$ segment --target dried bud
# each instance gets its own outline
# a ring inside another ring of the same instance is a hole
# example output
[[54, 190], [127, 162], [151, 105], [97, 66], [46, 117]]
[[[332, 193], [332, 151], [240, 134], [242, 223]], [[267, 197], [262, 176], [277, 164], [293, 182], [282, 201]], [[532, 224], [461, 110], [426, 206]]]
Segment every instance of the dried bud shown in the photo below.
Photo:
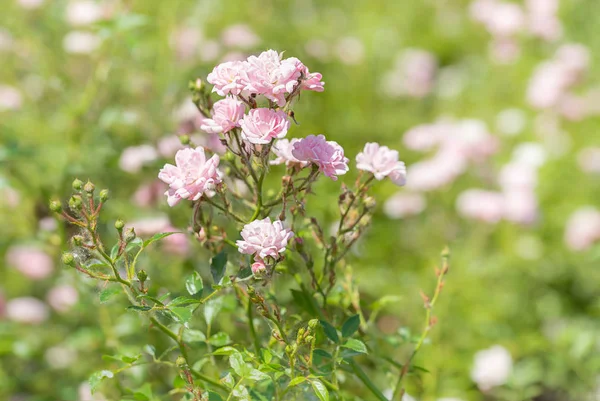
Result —
[[115, 221], [114, 227], [119, 231], [123, 230], [124, 226], [125, 225], [123, 220], [119, 219]]
[[72, 237], [72, 241], [73, 245], [78, 247], [83, 245], [84, 239], [81, 235], [76, 235]]
[[125, 242], [128, 243], [135, 239], [136, 238], [136, 234], [133, 227], [132, 227], [125, 230], [124, 237]]
[[316, 319], [311, 319], [308, 323], [308, 327], [312, 330], [316, 329], [318, 327], [319, 323], [320, 322]]
[[69, 200], [69, 208], [73, 210], [78, 211], [82, 209], [82, 201], [80, 196], [78, 195], [73, 195]]
[[87, 194], [91, 194], [93, 193], [95, 189], [95, 185], [90, 181], [88, 179], [88, 181], [84, 186], [83, 188], [85, 192], [89, 193]]
[[72, 186], [73, 190], [78, 191], [80, 191], [83, 187], [83, 183], [81, 180], [77, 179], [76, 179], [72, 182]]
[[73, 254], [68, 252], [64, 252], [62, 256], [62, 263], [63, 263], [68, 266], [73, 266], [75, 263], [75, 259]]
[[148, 276], [145, 270], [139, 270], [137, 273], [137, 277], [139, 281], [143, 283], [144, 282], [147, 280]]
[[183, 135], [179, 136], [180, 143], [183, 145], [189, 145], [190, 143], [190, 137], [187, 135]]
[[100, 201], [104, 203], [105, 202], [109, 199], [109, 191], [108, 189], [104, 189], [99, 193], [99, 197]]
[[50, 210], [55, 213], [60, 213], [62, 210], [62, 206], [60, 202], [55, 200], [53, 201], [51, 201], [49, 205]]

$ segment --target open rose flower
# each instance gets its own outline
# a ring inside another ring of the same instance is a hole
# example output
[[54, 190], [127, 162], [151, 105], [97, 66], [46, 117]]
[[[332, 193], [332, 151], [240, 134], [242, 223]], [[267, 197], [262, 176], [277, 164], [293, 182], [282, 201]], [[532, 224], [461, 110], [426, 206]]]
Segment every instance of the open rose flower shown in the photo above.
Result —
[[285, 93], [291, 93], [297, 84], [300, 77], [301, 73], [293, 62], [281, 62], [281, 55], [273, 50], [269, 50], [262, 53], [258, 56], [250, 56], [247, 61], [249, 66], [248, 74], [249, 80], [246, 88], [247, 92], [260, 94], [281, 106], [285, 105], [286, 101], [285, 97]]
[[247, 79], [248, 63], [243, 61], [230, 61], [217, 65], [207, 77], [208, 82], [214, 85], [213, 92], [215, 92], [221, 96], [225, 96], [229, 94], [238, 95], [243, 91], [247, 84]]
[[285, 112], [272, 110], [267, 108], [259, 108], [257, 109], [252, 109], [239, 123], [242, 129], [242, 138], [247, 141], [253, 144], [268, 144], [272, 139], [285, 137], [289, 128], [290, 123]]
[[175, 157], [176, 165], [166, 164], [159, 172], [158, 178], [169, 185], [169, 189], [165, 192], [169, 206], [174, 206], [183, 199], [195, 201], [199, 199], [205, 194], [209, 196], [214, 187], [222, 181], [221, 174], [217, 167], [218, 167], [220, 160], [218, 155], [213, 155], [210, 159], [206, 159], [204, 148], [198, 147], [195, 149], [186, 148], [178, 151]]
[[397, 185], [403, 186], [406, 182], [406, 168], [404, 162], [399, 161], [399, 155], [397, 151], [391, 150], [386, 146], [381, 146], [376, 143], [367, 143], [362, 151], [356, 157], [357, 169], [367, 171], [373, 173], [375, 178], [378, 180], [388, 177]]
[[285, 163], [287, 167], [297, 165], [301, 167], [301, 168], [306, 166], [310, 163], [306, 161], [300, 161], [294, 157], [292, 153], [293, 147], [295, 143], [299, 142], [299, 138], [294, 138], [290, 140], [284, 139], [279, 140], [275, 142], [271, 149], [272, 149], [273, 153], [277, 156], [274, 160], [270, 161], [270, 165], [277, 165]]
[[300, 140], [293, 145], [292, 154], [296, 159], [302, 162], [308, 162], [316, 164], [321, 172], [335, 181], [338, 175], [344, 175], [349, 169], [348, 164], [349, 160], [345, 157], [343, 148], [336, 141], [327, 141], [324, 135], [310, 135]]
[[241, 235], [243, 239], [236, 242], [239, 252], [243, 254], [255, 255], [258, 260], [262, 260], [268, 257], [278, 258], [280, 254], [284, 253], [289, 240], [295, 235], [291, 230], [284, 228], [283, 223], [278, 220], [271, 222], [270, 217], [260, 220], [256, 220], [244, 226]]
[[213, 114], [212, 119], [204, 119], [201, 126], [201, 129], [206, 132], [215, 134], [228, 132], [239, 125], [239, 120], [244, 117], [245, 110], [245, 106], [243, 102], [238, 100], [231, 96], [226, 97], [226, 98], [216, 102], [213, 107]]

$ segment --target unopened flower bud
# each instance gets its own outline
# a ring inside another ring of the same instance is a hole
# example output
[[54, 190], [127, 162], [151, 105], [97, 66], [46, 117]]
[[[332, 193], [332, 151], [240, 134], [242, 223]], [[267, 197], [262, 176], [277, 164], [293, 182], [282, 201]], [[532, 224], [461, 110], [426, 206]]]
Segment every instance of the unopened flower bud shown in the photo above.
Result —
[[77, 179], [76, 179], [72, 182], [72, 186], [73, 190], [78, 191], [80, 191], [83, 187], [83, 183], [81, 180]]
[[145, 270], [139, 270], [137, 273], [137, 277], [140, 282], [144, 282], [147, 280], [148, 276]]
[[310, 335], [306, 337], [305, 340], [306, 343], [312, 343], [314, 341], [314, 337]]
[[181, 369], [182, 368], [183, 368], [188, 364], [183, 356], [179, 356], [176, 360], [176, 366]]
[[203, 83], [202, 79], [198, 78], [194, 83], [196, 91], [197, 90], [202, 90], [203, 88]]
[[69, 208], [73, 210], [77, 210], [77, 211], [82, 209], [82, 201], [80, 196], [78, 195], [73, 195], [69, 200]]
[[297, 333], [297, 341], [300, 342], [305, 332], [305, 329], [304, 328], [300, 328]]
[[199, 227], [201, 228], [196, 232], [196, 238], [199, 242], [203, 243], [202, 242], [206, 241], [207, 237], [206, 233], [203, 227]]
[[135, 239], [136, 238], [136, 234], [133, 227], [132, 227], [125, 230], [124, 237], [125, 242], [128, 243]]
[[187, 135], [183, 135], [179, 136], [180, 143], [183, 145], [187, 145], [190, 144], [190, 137]]
[[450, 255], [450, 250], [448, 246], [445, 246], [441, 254], [442, 257], [444, 258], [448, 258]]
[[109, 199], [109, 191], [108, 189], [104, 189], [99, 193], [99, 197], [100, 201], [104, 203], [105, 202]]
[[373, 197], [369, 196], [367, 196], [364, 200], [364, 205], [367, 210], [372, 210], [374, 209], [376, 205], [376, 201]]
[[73, 266], [75, 263], [75, 259], [73, 254], [68, 252], [64, 252], [66, 253], [63, 253], [62, 258], [61, 257], [63, 263], [68, 266]]
[[124, 221], [120, 219], [119, 219], [115, 221], [114, 227], [119, 231], [121, 231], [124, 227]]
[[263, 261], [259, 260], [256, 260], [251, 266], [251, 268], [252, 272], [255, 277], [261, 277], [265, 275], [267, 271], [266, 265], [265, 265]]
[[88, 181], [84, 186], [83, 188], [85, 192], [89, 193], [87, 194], [91, 194], [93, 193], [95, 189], [95, 185], [90, 181], [88, 179]]
[[319, 323], [320, 322], [316, 319], [311, 319], [308, 323], [308, 327], [312, 330], [313, 330], [318, 327]]
[[228, 162], [231, 162], [235, 160], [235, 156], [232, 152], [228, 151], [228, 153], [227, 151], [223, 157], [224, 160]]
[[288, 345], [285, 347], [285, 351], [287, 354], [291, 354], [293, 352], [293, 348], [292, 345]]
[[84, 238], [80, 235], [76, 235], [72, 237], [72, 242], [74, 246], [82, 246], [83, 242], [84, 242]]
[[60, 213], [62, 210], [62, 206], [60, 202], [55, 200], [53, 201], [51, 201], [49, 205], [50, 210], [55, 213]]

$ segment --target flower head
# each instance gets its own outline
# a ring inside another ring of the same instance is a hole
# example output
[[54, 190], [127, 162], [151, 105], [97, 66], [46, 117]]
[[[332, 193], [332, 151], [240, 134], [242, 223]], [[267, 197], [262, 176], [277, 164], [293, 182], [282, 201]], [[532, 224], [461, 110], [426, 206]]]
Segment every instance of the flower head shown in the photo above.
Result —
[[293, 144], [292, 155], [300, 161], [313, 163], [317, 165], [320, 171], [335, 181], [338, 175], [344, 175], [349, 169], [348, 164], [349, 160], [345, 157], [343, 148], [336, 141], [327, 141], [324, 135], [310, 135]]
[[270, 217], [260, 220], [256, 220], [244, 226], [241, 235], [243, 239], [236, 242], [240, 253], [245, 254], [255, 255], [255, 258], [262, 260], [267, 257], [278, 258], [280, 254], [284, 254], [288, 241], [295, 235], [292, 231], [283, 227], [283, 223], [278, 220], [271, 222]]
[[272, 165], [278, 165], [284, 163], [288, 166], [299, 165], [301, 168], [306, 166], [310, 163], [306, 161], [300, 161], [294, 157], [292, 153], [293, 147], [295, 143], [299, 142], [300, 139], [294, 138], [290, 140], [285, 139], [281, 139], [274, 143], [271, 149], [277, 157], [269, 163]]
[[217, 168], [219, 164], [220, 160], [218, 155], [214, 155], [207, 161], [203, 147], [198, 147], [195, 149], [186, 148], [178, 151], [175, 157], [176, 165], [167, 164], [160, 170], [158, 178], [169, 185], [169, 189], [165, 192], [169, 206], [174, 206], [183, 199], [195, 201], [201, 198], [203, 194], [209, 195], [216, 185], [222, 182], [221, 173]]
[[356, 157], [357, 169], [371, 172], [377, 180], [381, 180], [387, 176], [397, 185], [404, 185], [406, 181], [406, 168], [404, 162], [399, 161], [399, 155], [397, 151], [391, 150], [386, 146], [381, 146], [376, 143], [367, 143], [362, 151]]
[[208, 82], [214, 85], [213, 92], [217, 93], [221, 96], [226, 96], [227, 94], [238, 95], [243, 91], [247, 84], [247, 74], [248, 66], [247, 62], [239, 61], [230, 61], [217, 65], [207, 77]]
[[209, 133], [225, 133], [240, 125], [239, 124], [239, 120], [244, 117], [245, 107], [244, 103], [236, 99], [232, 96], [229, 96], [224, 99], [217, 101], [213, 107], [213, 114], [212, 119], [207, 119], [203, 120], [201, 127], [202, 130]]
[[275, 138], [283, 138], [287, 133], [290, 123], [285, 112], [272, 110], [267, 108], [259, 108], [257, 109], [252, 109], [239, 123], [242, 129], [242, 138], [247, 141], [253, 144], [266, 144]]
[[249, 80], [247, 88], [248, 92], [260, 94], [282, 106], [286, 104], [285, 93], [291, 93], [297, 84], [301, 74], [294, 62], [290, 62], [287, 60], [281, 61], [281, 55], [273, 50], [269, 50], [262, 53], [258, 56], [250, 56], [248, 59], [249, 68], [248, 72]]

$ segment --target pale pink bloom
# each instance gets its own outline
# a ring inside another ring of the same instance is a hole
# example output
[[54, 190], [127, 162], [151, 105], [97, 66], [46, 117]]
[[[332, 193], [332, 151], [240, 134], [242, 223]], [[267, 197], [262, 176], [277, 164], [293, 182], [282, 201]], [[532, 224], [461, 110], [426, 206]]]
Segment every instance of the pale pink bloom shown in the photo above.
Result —
[[502, 193], [476, 189], [470, 189], [461, 193], [457, 199], [456, 206], [458, 213], [465, 217], [478, 220], [489, 223], [497, 223], [502, 219], [504, 211], [504, 199]]
[[221, 62], [240, 61], [245, 61], [247, 57], [243, 52], [239, 51], [230, 51], [226, 53], [220, 58]]
[[596, 242], [600, 241], [600, 211], [593, 207], [589, 206], [578, 209], [570, 216], [566, 224], [564, 239], [568, 247], [575, 251], [583, 251], [589, 248]]
[[40, 7], [45, 1], [46, 0], [18, 0], [18, 4], [23, 8], [28, 9], [35, 9]]
[[254, 276], [260, 277], [261, 276], [265, 274], [267, 269], [265, 264], [262, 260], [258, 259], [256, 259], [258, 260], [251, 265], [251, 270]]
[[471, 378], [478, 386], [483, 391], [488, 391], [494, 387], [501, 386], [507, 382], [512, 371], [513, 363], [510, 353], [503, 347], [498, 344], [490, 348], [480, 351], [475, 354], [473, 367], [471, 371]]
[[292, 138], [291, 140], [281, 139], [275, 142], [271, 148], [274, 154], [277, 156], [274, 160], [270, 161], [270, 165], [278, 165], [284, 163], [289, 167], [292, 166], [306, 167], [309, 163], [308, 161], [299, 161], [292, 153], [293, 148], [296, 143], [301, 140], [297, 138]]
[[400, 161], [398, 152], [390, 149], [386, 146], [381, 146], [377, 143], [366, 143], [363, 151], [357, 154], [356, 159], [357, 169], [371, 172], [377, 180], [381, 180], [387, 176], [397, 185], [403, 186], [406, 182], [406, 168], [404, 162]]
[[280, 139], [286, 136], [290, 123], [286, 113], [280, 110], [276, 111], [268, 108], [251, 109], [248, 114], [238, 122], [242, 129], [242, 138], [247, 141], [253, 144], [267, 144], [276, 138]]
[[77, 303], [79, 299], [79, 295], [76, 289], [69, 285], [61, 285], [51, 288], [46, 297], [48, 303], [52, 308], [61, 313], [67, 312], [73, 306]]
[[349, 159], [345, 157], [343, 148], [336, 141], [326, 141], [325, 135], [310, 135], [305, 138], [301, 139], [293, 145], [292, 154], [295, 158], [301, 161], [313, 163], [317, 165], [320, 171], [336, 182], [338, 175], [344, 175], [349, 169], [348, 165]]
[[178, 59], [182, 61], [189, 61], [193, 59], [197, 56], [199, 48], [203, 40], [203, 34], [198, 28], [192, 27], [180, 27], [170, 35], [170, 46], [174, 49]]
[[162, 232], [168, 232], [167, 228], [171, 226], [170, 220], [167, 216], [163, 215], [148, 217], [136, 220], [131, 222], [127, 224], [127, 228], [134, 228], [137, 235], [142, 236], [150, 236]]
[[447, 152], [441, 152], [432, 158], [420, 162], [414, 163], [409, 167], [407, 175], [411, 177], [407, 184], [408, 188], [414, 191], [431, 191], [445, 186], [453, 182], [459, 175], [463, 173], [466, 167], [466, 160], [458, 155], [454, 155]]
[[429, 94], [433, 90], [438, 65], [436, 57], [431, 53], [427, 51], [419, 49], [406, 49], [397, 59], [394, 69], [385, 75], [382, 84], [382, 88], [388, 95], [393, 97], [400, 96], [405, 96], [421, 98]]
[[342, 63], [350, 65], [354, 65], [358, 64], [362, 62], [365, 56], [365, 51], [364, 46], [360, 39], [355, 37], [345, 37], [340, 40], [337, 44], [335, 50], [339, 59]]
[[521, 53], [521, 49], [518, 42], [514, 38], [510, 38], [500, 37], [492, 40], [490, 44], [490, 49], [491, 55], [494, 61], [500, 64], [509, 64], [513, 63], [517, 60]]
[[237, 246], [240, 253], [253, 255], [262, 260], [268, 257], [277, 258], [285, 252], [288, 241], [295, 235], [290, 229], [284, 228], [283, 223], [278, 220], [271, 222], [271, 218], [267, 217], [262, 220], [257, 220], [245, 225], [241, 233], [243, 240], [236, 241]]
[[581, 150], [577, 156], [578, 164], [581, 170], [588, 173], [600, 174], [600, 147], [590, 147]]
[[297, 58], [292, 57], [282, 61], [282, 64], [292, 64], [296, 70], [301, 74], [297, 77], [301, 79], [301, 89], [306, 90], [320, 92], [324, 92], [324, 84], [326, 84], [322, 81], [322, 74], [318, 73], [310, 73], [309, 69]]
[[221, 46], [218, 41], [212, 40], [205, 40], [201, 42], [198, 52], [200, 60], [204, 62], [212, 62], [218, 58], [221, 53]]
[[533, 142], [525, 142], [518, 145], [513, 151], [512, 157], [514, 162], [524, 164], [536, 168], [543, 166], [546, 162], [548, 157], [547, 152], [541, 144]]
[[214, 85], [213, 92], [217, 93], [221, 96], [226, 96], [227, 94], [238, 95], [244, 90], [248, 82], [247, 72], [249, 68], [248, 62], [244, 61], [232, 61], [220, 64], [215, 67], [212, 72], [208, 74], [207, 79], [208, 82]]
[[428, 151], [434, 148], [435, 146], [440, 144], [445, 136], [452, 132], [453, 128], [453, 124], [448, 121], [441, 121], [430, 124], [423, 124], [412, 128], [403, 135], [403, 142], [406, 147], [412, 150], [421, 151]]
[[511, 190], [504, 193], [504, 218], [508, 221], [525, 225], [533, 224], [538, 219], [538, 203], [534, 193], [530, 190]]
[[312, 39], [305, 44], [305, 49], [306, 53], [315, 58], [321, 61], [324, 61], [328, 59], [330, 54], [327, 43], [323, 40], [317, 39]]
[[522, 162], [514, 161], [503, 166], [499, 174], [499, 183], [505, 192], [510, 192], [515, 190], [524, 191], [532, 191], [537, 185], [537, 174], [536, 167]]
[[475, 21], [486, 24], [490, 19], [493, 12], [498, 2], [497, 0], [475, 0], [470, 4], [469, 9], [469, 14], [471, 18]]
[[297, 84], [302, 72], [292, 60], [281, 60], [281, 55], [273, 50], [269, 50], [262, 53], [258, 56], [250, 56], [247, 61], [249, 65], [248, 70], [248, 75], [249, 79], [246, 88], [247, 92], [260, 94], [274, 102], [280, 107], [286, 104], [285, 94], [292, 92]]
[[527, 123], [527, 117], [524, 111], [514, 108], [502, 110], [496, 117], [496, 122], [495, 126], [498, 133], [510, 136], [515, 136], [521, 133], [524, 129]]
[[245, 110], [245, 106], [243, 102], [231, 96], [227, 96], [226, 98], [218, 101], [214, 104], [212, 112], [212, 119], [204, 119], [201, 128], [204, 131], [210, 133], [225, 133], [239, 126], [239, 120], [244, 117]]
[[89, 32], [81, 31], [70, 31], [63, 39], [63, 48], [67, 53], [78, 54], [90, 54], [100, 46], [101, 42], [101, 38], [93, 33]]
[[41, 231], [51, 232], [56, 230], [58, 226], [56, 218], [48, 216], [48, 217], [41, 218], [38, 222], [38, 229]]
[[21, 297], [9, 300], [6, 305], [6, 315], [8, 319], [16, 322], [30, 324], [40, 324], [47, 320], [49, 316], [49, 311], [47, 305], [38, 299], [31, 297]]
[[562, 25], [557, 16], [559, 5], [559, 0], [526, 0], [526, 5], [528, 17], [528, 21], [527, 26], [532, 35], [536, 36], [548, 41], [553, 41], [559, 39], [562, 35]]
[[590, 51], [586, 46], [574, 43], [570, 43], [561, 46], [557, 51], [554, 58], [564, 69], [567, 77], [567, 83], [570, 85], [574, 85], [581, 81], [581, 79], [588, 70], [591, 58]]
[[0, 112], [7, 111], [12, 111], [20, 109], [23, 103], [22, 96], [19, 90], [11, 86], [5, 85], [0, 85]]
[[131, 173], [137, 173], [141, 170], [143, 166], [157, 160], [158, 156], [156, 149], [150, 145], [139, 145], [141, 146], [136, 146], [125, 148], [121, 155], [119, 162], [119, 165], [122, 170]]
[[162, 230], [164, 232], [178, 232], [178, 233], [170, 235], [161, 240], [161, 244], [163, 245], [163, 249], [168, 252], [174, 254], [184, 256], [188, 254], [190, 247], [187, 235], [180, 233], [178, 229], [170, 225], [169, 225]]
[[6, 255], [6, 264], [13, 267], [32, 280], [40, 280], [49, 276], [52, 272], [54, 268], [54, 264], [52, 259], [45, 251], [33, 246], [19, 245], [21, 246], [13, 246], [8, 249]]
[[497, 138], [490, 134], [486, 126], [482, 121], [471, 119], [458, 121], [455, 126], [454, 132], [444, 137], [444, 148], [462, 155], [469, 160], [477, 162], [482, 162], [498, 151], [499, 146], [499, 142]]
[[227, 148], [221, 141], [218, 134], [208, 134], [202, 137], [204, 138], [198, 142], [203, 145], [207, 149], [208, 149], [214, 153], [221, 154], [221, 155], [227, 153]]
[[398, 192], [387, 199], [384, 205], [384, 212], [389, 218], [398, 219], [419, 214], [425, 209], [427, 204], [424, 196], [420, 193]]
[[574, 121], [581, 121], [590, 114], [591, 109], [588, 104], [589, 100], [586, 96], [581, 96], [569, 94], [565, 94], [560, 101], [558, 105], [558, 110], [560, 114], [569, 120]]
[[513, 36], [519, 33], [524, 28], [525, 18], [522, 8], [518, 5], [514, 3], [502, 2], [497, 2], [494, 7], [486, 22], [486, 28], [493, 36], [506, 37]]
[[67, 6], [66, 11], [66, 19], [71, 25], [78, 26], [88, 25], [100, 20], [103, 16], [103, 10], [98, 2], [90, 0], [77, 0], [75, 1], [70, 1]]
[[132, 198], [135, 205], [143, 207], [148, 207], [153, 205], [157, 203], [162, 197], [167, 187], [161, 181], [157, 180], [151, 183], [142, 185], [137, 189]]
[[219, 156], [215, 154], [210, 159], [206, 159], [204, 148], [199, 146], [195, 149], [186, 148], [178, 151], [175, 157], [176, 165], [166, 164], [160, 171], [158, 177], [164, 182], [169, 185], [169, 189], [165, 192], [169, 206], [174, 206], [183, 199], [195, 201], [201, 198], [203, 195], [213, 191], [216, 185], [222, 183], [221, 174], [217, 168], [220, 161]]
[[257, 46], [260, 42], [260, 39], [248, 25], [244, 24], [236, 24], [228, 27], [221, 33], [221, 40], [224, 45], [230, 47], [236, 47], [244, 49], [250, 49]]
[[175, 135], [170, 135], [161, 138], [157, 144], [156, 149], [161, 157], [169, 158], [174, 156], [178, 150], [182, 149], [183, 147], [179, 138], [179, 136]]

